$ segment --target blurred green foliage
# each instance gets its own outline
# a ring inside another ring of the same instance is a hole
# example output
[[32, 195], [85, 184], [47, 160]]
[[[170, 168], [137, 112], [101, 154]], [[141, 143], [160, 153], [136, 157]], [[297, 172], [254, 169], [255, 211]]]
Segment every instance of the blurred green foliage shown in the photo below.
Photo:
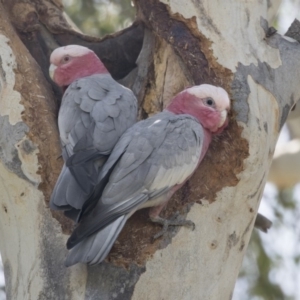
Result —
[[300, 224], [298, 223], [300, 212], [300, 206], [298, 194], [293, 188], [288, 190], [275, 191], [264, 198], [273, 214], [273, 225], [268, 234], [260, 233], [256, 230], [254, 230], [243, 262], [243, 266], [236, 287], [236, 294], [233, 300], [299, 300], [300, 292], [299, 284], [300, 276], [299, 270], [300, 254], [299, 240]]
[[249, 293], [251, 297], [256, 296], [260, 299], [269, 300], [284, 300], [293, 299], [286, 296], [280, 285], [271, 281], [270, 278], [270, 273], [273, 269], [277, 267], [277, 259], [281, 260], [279, 258], [271, 257], [267, 254], [265, 249], [261, 238], [258, 232], [254, 231], [251, 238], [249, 249], [252, 253], [256, 259], [251, 263], [256, 263], [257, 269], [256, 276], [253, 277], [252, 285], [249, 285]]
[[113, 33], [129, 26], [135, 18], [135, 9], [130, 0], [63, 0], [65, 10], [70, 17], [83, 33], [101, 37], [107, 34]]

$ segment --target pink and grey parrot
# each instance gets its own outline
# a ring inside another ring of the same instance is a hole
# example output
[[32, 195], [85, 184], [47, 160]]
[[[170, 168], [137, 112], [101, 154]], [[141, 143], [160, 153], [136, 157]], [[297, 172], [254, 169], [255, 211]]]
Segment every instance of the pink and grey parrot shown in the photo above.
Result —
[[76, 44], [55, 49], [50, 58], [50, 75], [54, 82], [65, 89], [58, 117], [58, 124], [62, 148], [62, 155], [65, 162], [52, 194], [49, 206], [53, 209], [65, 210], [66, 215], [76, 220], [79, 211], [93, 191], [99, 173], [103, 164], [107, 159], [113, 148], [123, 133], [137, 121], [137, 101], [132, 91], [117, 83], [111, 76], [101, 61], [92, 50]]
[[101, 171], [97, 185], [101, 195], [96, 204], [91, 209], [87, 206], [84, 210], [78, 225], [74, 230], [67, 243], [67, 248], [71, 249], [66, 260], [66, 266], [70, 266], [79, 262], [94, 264], [102, 262], [107, 255], [127, 220], [136, 210], [150, 206], [150, 220], [165, 225], [191, 225], [192, 221], [184, 220], [177, 224], [159, 217], [160, 212], [170, 198], [193, 174], [202, 160], [209, 146], [213, 134], [221, 133], [228, 123], [227, 115], [230, 108], [230, 101], [227, 93], [223, 88], [205, 84], [189, 88], [178, 94], [164, 111], [135, 124], [124, 133], [116, 145]]

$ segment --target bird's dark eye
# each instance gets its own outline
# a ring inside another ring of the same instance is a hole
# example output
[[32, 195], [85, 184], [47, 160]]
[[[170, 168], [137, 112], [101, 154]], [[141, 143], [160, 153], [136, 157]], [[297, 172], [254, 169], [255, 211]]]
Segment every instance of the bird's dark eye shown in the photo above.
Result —
[[65, 56], [64, 56], [62, 60], [63, 60], [64, 63], [68, 62], [70, 59], [71, 58], [67, 55]]
[[211, 98], [207, 98], [206, 100], [205, 98], [205, 103], [209, 106], [214, 106], [215, 103], [213, 99]]

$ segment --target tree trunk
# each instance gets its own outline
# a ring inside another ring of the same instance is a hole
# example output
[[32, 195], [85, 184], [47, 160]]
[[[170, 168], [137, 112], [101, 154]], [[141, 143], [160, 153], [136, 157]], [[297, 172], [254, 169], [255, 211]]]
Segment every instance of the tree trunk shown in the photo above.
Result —
[[[300, 182], [300, 114], [300, 105], [298, 104], [293, 106], [292, 110], [289, 115], [286, 123], [289, 133], [291, 140], [284, 144], [278, 145], [276, 148], [271, 167], [269, 171], [268, 181], [276, 184], [277, 188], [281, 190], [291, 188]], [[300, 43], [300, 22], [297, 20], [295, 20], [290, 27], [285, 35], [294, 39]]]
[[[300, 96], [300, 88], [297, 78], [300, 62], [300, 45], [289, 41], [268, 29], [268, 1], [208, 0], [199, 1], [153, 0], [136, 0], [137, 20], [130, 28], [102, 40], [85, 36], [72, 30], [63, 16], [60, 1], [31, 0], [24, 3], [17, 0], [4, 0], [0, 4], [0, 119], [1, 123], [0, 150], [0, 205], [0, 244], [4, 265], [8, 299], [137, 299], [230, 299], [249, 239], [270, 166], [278, 134], [291, 108]], [[133, 89], [139, 99], [141, 119], [163, 109], [173, 95], [189, 85], [207, 83], [222, 86], [230, 93], [233, 106], [229, 128], [220, 138], [214, 140], [200, 168], [188, 183], [173, 197], [164, 213], [166, 217], [178, 210], [197, 225], [194, 231], [184, 228], [175, 231], [152, 243], [152, 236], [161, 229], [148, 221], [147, 210], [137, 212], [127, 223], [105, 263], [94, 267], [79, 265], [67, 269], [62, 265], [66, 254], [65, 243], [72, 226], [62, 215], [50, 211], [47, 204], [62, 164], [56, 122], [56, 117], [61, 91], [47, 82], [50, 52], [54, 47], [72, 43], [88, 46], [98, 54], [114, 77]]]

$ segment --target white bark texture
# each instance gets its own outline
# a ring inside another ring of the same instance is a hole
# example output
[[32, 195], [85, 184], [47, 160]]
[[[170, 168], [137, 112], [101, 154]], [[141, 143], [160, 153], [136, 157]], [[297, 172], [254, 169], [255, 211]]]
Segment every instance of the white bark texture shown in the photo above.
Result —
[[[183, 227], [177, 232], [152, 244], [144, 242], [143, 238], [151, 239], [150, 233], [160, 230], [145, 220], [145, 214], [137, 214], [140, 218], [134, 216], [121, 235], [107, 262], [95, 267], [76, 266], [67, 269], [62, 265], [66, 252], [64, 246], [67, 236], [61, 232], [59, 222], [53, 218], [45, 203], [48, 196], [46, 186], [53, 186], [55, 175], [50, 172], [60, 168], [47, 165], [47, 158], [52, 164], [59, 155], [59, 149], [53, 111], [44, 102], [53, 96], [39, 69], [6, 20], [0, 20], [0, 121], [1, 127], [0, 146], [0, 247], [4, 262], [8, 299], [73, 299], [106, 300], [111, 299], [186, 300], [195, 299], [210, 300], [231, 299], [233, 289], [251, 234], [257, 210], [268, 174], [278, 134], [295, 100], [300, 98], [300, 87], [297, 76], [300, 65], [300, 47], [298, 43], [289, 41], [277, 34], [267, 37], [268, 1], [210, 0], [197, 1], [165, 0], [137, 1], [140, 18], [149, 26], [144, 46], [138, 61], [137, 79], [132, 86], [136, 93], [145, 97], [142, 107], [145, 113], [150, 114], [161, 109], [174, 94], [186, 86], [195, 83], [213, 83], [223, 86], [231, 95], [233, 110], [230, 124], [224, 139], [215, 140], [201, 167], [185, 188], [169, 203], [180, 203], [180, 194], [184, 201], [192, 199], [193, 205], [187, 215], [196, 225], [194, 232]], [[43, 112], [42, 119], [50, 118], [51, 127], [44, 127], [31, 119], [35, 111]], [[158, 11], [167, 14], [171, 21], [165, 18], [165, 25], [174, 24], [170, 32], [161, 27]], [[204, 65], [193, 64], [195, 58], [191, 48], [202, 53]], [[142, 57], [153, 57], [152, 66], [147, 65]], [[147, 87], [140, 82], [151, 72]], [[50, 169], [48, 177], [42, 177], [46, 168]], [[187, 44], [176, 44], [179, 39]], [[193, 32], [187, 39], [187, 32]]]
[[[50, 211], [45, 202], [45, 196], [39, 187], [43, 180], [40, 174], [41, 165], [39, 161], [49, 160], [54, 157], [58, 158], [60, 154], [54, 112], [48, 104], [54, 97], [38, 66], [20, 41], [7, 18], [1, 14], [0, 27], [0, 124], [1, 128], [0, 143], [0, 247], [5, 273], [7, 299], [21, 300], [30, 299], [83, 299], [85, 285], [81, 281], [85, 282], [86, 273], [84, 266], [78, 266], [71, 270], [64, 268], [63, 263], [66, 252], [65, 247], [66, 236], [61, 234], [61, 226], [51, 215]], [[45, 151], [42, 142], [47, 143], [52, 147]], [[55, 175], [51, 175], [47, 178], [49, 185]], [[75, 281], [70, 279], [77, 273]], [[48, 166], [52, 172], [54, 166]], [[58, 159], [56, 165], [62, 164]], [[52, 127], [44, 126], [53, 123]], [[4, 8], [0, 4], [0, 10]]]

